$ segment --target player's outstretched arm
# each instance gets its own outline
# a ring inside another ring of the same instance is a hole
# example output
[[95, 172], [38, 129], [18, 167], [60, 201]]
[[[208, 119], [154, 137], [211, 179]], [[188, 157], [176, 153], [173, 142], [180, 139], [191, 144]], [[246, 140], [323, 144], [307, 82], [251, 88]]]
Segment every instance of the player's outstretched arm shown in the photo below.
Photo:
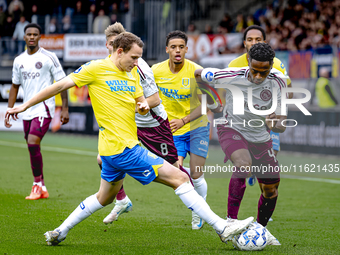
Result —
[[148, 113], [150, 109], [150, 108], [147, 101], [144, 97], [145, 96], [141, 96], [141, 97], [135, 99], [136, 101], [136, 112], [137, 112], [142, 115], [144, 115]]
[[5, 119], [9, 122], [11, 115], [14, 121], [18, 119], [18, 113], [20, 113], [33, 106], [57, 94], [74, 86], [75, 86], [75, 84], [70, 77], [66, 77], [65, 78], [57, 82], [41, 91], [29, 100], [23, 104], [17, 107], [12, 108], [7, 110], [5, 117]]

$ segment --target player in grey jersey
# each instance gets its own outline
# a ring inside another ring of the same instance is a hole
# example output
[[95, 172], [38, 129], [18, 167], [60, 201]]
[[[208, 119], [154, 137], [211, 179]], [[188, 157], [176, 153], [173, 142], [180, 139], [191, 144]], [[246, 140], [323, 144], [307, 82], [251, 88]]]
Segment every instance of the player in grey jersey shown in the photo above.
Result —
[[[281, 121], [287, 118], [281, 114], [281, 97], [286, 95], [281, 94], [281, 89], [286, 87], [286, 81], [287, 77], [277, 70], [272, 68], [275, 53], [271, 47], [265, 43], [259, 43], [252, 46], [250, 50], [248, 59], [249, 67], [245, 68], [228, 68], [221, 70], [210, 68], [195, 70], [195, 77], [200, 81], [206, 82], [216, 87], [222, 87], [228, 85], [232, 85], [227, 91], [226, 102], [225, 123], [217, 126], [218, 138], [223, 151], [225, 152], [225, 163], [229, 158], [235, 167], [236, 172], [233, 172], [229, 185], [228, 204], [228, 218], [233, 219], [237, 219], [239, 208], [246, 188], [245, 179], [252, 171], [258, 179], [262, 193], [259, 199], [257, 221], [265, 227], [275, 208], [278, 195], [278, 188], [280, 180], [279, 167], [278, 163], [272, 148], [272, 142], [265, 126], [266, 115], [264, 116], [254, 110], [269, 110], [273, 112], [266, 117], [270, 119], [278, 119], [278, 121], [273, 121], [267, 122], [270, 129], [281, 134], [285, 129]], [[277, 245], [281, 245], [271, 234], [267, 244]], [[239, 103], [239, 106], [244, 106], [244, 113], [240, 115], [234, 113], [242, 109], [242, 107], [234, 108], [234, 103]], [[277, 105], [276, 110], [272, 107], [276, 97], [277, 94]], [[247, 96], [252, 90], [252, 95]], [[254, 168], [259, 171], [254, 172]]]
[[[140, 57], [138, 60], [138, 72], [140, 76], [140, 84], [143, 88], [144, 95], [150, 107], [150, 111], [145, 115], [136, 114], [135, 119], [137, 126], [137, 132], [138, 138], [148, 150], [163, 158], [186, 173], [188, 172], [178, 164], [177, 150], [175, 146], [166, 111], [161, 103], [158, 93], [158, 88], [155, 82], [154, 76], [152, 71], [148, 64]], [[123, 185], [116, 197], [116, 204], [112, 210], [103, 221], [106, 224], [116, 221], [121, 214], [132, 210], [132, 205], [131, 201], [126, 194]], [[111, 25], [105, 30], [106, 40], [106, 46], [109, 51], [109, 54], [112, 54], [112, 43], [118, 34], [125, 32], [125, 30], [121, 23], [117, 22], [115, 24]], [[98, 154], [97, 159], [100, 168], [102, 163], [100, 156]]]

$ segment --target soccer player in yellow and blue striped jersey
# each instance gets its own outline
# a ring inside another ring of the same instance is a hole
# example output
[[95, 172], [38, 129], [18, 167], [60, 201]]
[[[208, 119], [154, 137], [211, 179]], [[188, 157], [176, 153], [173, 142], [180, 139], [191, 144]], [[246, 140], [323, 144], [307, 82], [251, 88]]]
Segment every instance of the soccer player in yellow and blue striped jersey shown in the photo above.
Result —
[[105, 59], [90, 62], [82, 66], [67, 77], [43, 90], [22, 105], [8, 110], [5, 117], [7, 122], [11, 117], [17, 120], [17, 114], [40, 102], [76, 85], [81, 87], [87, 84], [95, 115], [100, 128], [98, 149], [102, 160], [101, 184], [98, 192], [87, 198], [79, 205], [59, 227], [54, 230], [45, 232], [46, 241], [48, 245], [56, 245], [65, 239], [69, 231], [76, 225], [87, 218], [92, 214], [112, 202], [122, 185], [125, 175], [128, 174], [144, 185], [148, 184], [153, 181], [162, 183], [173, 188], [185, 205], [195, 212], [215, 229], [223, 242], [230, 240], [233, 236], [249, 226], [254, 217], [241, 221], [229, 222], [216, 215], [201, 196], [196, 192], [190, 183], [187, 175], [163, 159], [143, 148], [138, 144], [137, 135], [137, 129], [135, 121], [135, 111], [144, 116], [149, 110], [149, 106], [143, 95], [143, 90], [139, 83], [139, 78], [136, 68], [138, 60], [142, 55], [143, 42], [137, 36], [126, 32], [117, 36], [113, 43], [113, 54]]
[[[190, 174], [196, 191], [205, 199], [207, 195], [207, 184], [204, 178], [204, 174], [200, 170], [204, 165], [208, 153], [210, 124], [206, 115], [201, 115], [201, 106], [200, 99], [201, 93], [194, 79], [194, 71], [197, 69], [202, 69], [202, 67], [184, 57], [188, 50], [187, 43], [187, 35], [181, 31], [174, 31], [169, 33], [166, 39], [166, 51], [169, 55], [169, 59], [152, 66], [156, 83], [159, 89], [159, 94], [168, 116], [173, 134], [174, 142], [177, 149], [180, 166], [188, 153], [190, 154]], [[202, 228], [204, 222], [193, 211], [192, 224], [192, 229], [198, 229]]]

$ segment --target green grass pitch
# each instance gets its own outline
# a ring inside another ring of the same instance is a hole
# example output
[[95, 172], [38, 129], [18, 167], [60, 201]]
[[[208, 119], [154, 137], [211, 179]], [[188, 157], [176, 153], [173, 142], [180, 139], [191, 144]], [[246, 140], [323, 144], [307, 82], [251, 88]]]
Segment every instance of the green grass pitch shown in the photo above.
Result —
[[[46, 231], [55, 229], [86, 197], [98, 191], [100, 180], [100, 172], [96, 162], [97, 141], [96, 137], [47, 133], [42, 143], [42, 150], [46, 185], [50, 194], [50, 199], [31, 201], [23, 199], [29, 194], [33, 180], [31, 172], [28, 153], [22, 132], [0, 132], [0, 254], [220, 254], [243, 253], [235, 250], [231, 244], [226, 245], [221, 242], [213, 229], [208, 224], [198, 231], [191, 231], [191, 213], [169, 187], [154, 183], [144, 186], [127, 176], [124, 185], [127, 193], [134, 205], [133, 212], [120, 216], [119, 220], [107, 226], [102, 223], [103, 218], [111, 211], [112, 205], [97, 212], [70, 231], [65, 241], [55, 247], [47, 246], [43, 235]], [[268, 228], [283, 246], [267, 246], [260, 254], [339, 254], [340, 220], [340, 186], [339, 173], [298, 173], [287, 173], [281, 180], [278, 203], [273, 216], [274, 220], [268, 224]], [[208, 184], [208, 194], [207, 201], [215, 213], [222, 217], [226, 217], [226, 205], [229, 177], [226, 173], [205, 174]], [[340, 159], [324, 157], [313, 157], [282, 152], [278, 157], [280, 164], [287, 165], [318, 164], [323, 166], [327, 164], [338, 164]], [[258, 200], [260, 191], [257, 185], [253, 187], [247, 187], [238, 218], [256, 217]], [[224, 155], [219, 147], [211, 147], [207, 165], [222, 164]], [[305, 177], [302, 179], [295, 179], [299, 176]]]

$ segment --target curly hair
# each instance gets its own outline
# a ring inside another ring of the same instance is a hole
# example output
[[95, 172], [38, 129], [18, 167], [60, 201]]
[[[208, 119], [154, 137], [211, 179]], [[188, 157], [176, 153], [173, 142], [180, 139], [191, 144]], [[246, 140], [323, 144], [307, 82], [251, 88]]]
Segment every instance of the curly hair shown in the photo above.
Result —
[[258, 61], [263, 62], [269, 61], [270, 65], [272, 64], [275, 56], [275, 52], [274, 51], [270, 45], [266, 43], [256, 43], [258, 44], [254, 44], [250, 49], [248, 53], [250, 58], [250, 62], [253, 59]]
[[179, 30], [176, 30], [171, 32], [167, 35], [166, 40], [166, 45], [167, 47], [169, 42], [171, 39], [180, 38], [178, 39], [183, 39], [185, 42], [185, 46], [187, 43], [188, 39], [187, 35], [183, 32]]
[[116, 36], [124, 32], [126, 32], [123, 26], [120, 22], [115, 22], [115, 23], [107, 27], [104, 32], [106, 37], [106, 41], [107, 40], [112, 36]]

